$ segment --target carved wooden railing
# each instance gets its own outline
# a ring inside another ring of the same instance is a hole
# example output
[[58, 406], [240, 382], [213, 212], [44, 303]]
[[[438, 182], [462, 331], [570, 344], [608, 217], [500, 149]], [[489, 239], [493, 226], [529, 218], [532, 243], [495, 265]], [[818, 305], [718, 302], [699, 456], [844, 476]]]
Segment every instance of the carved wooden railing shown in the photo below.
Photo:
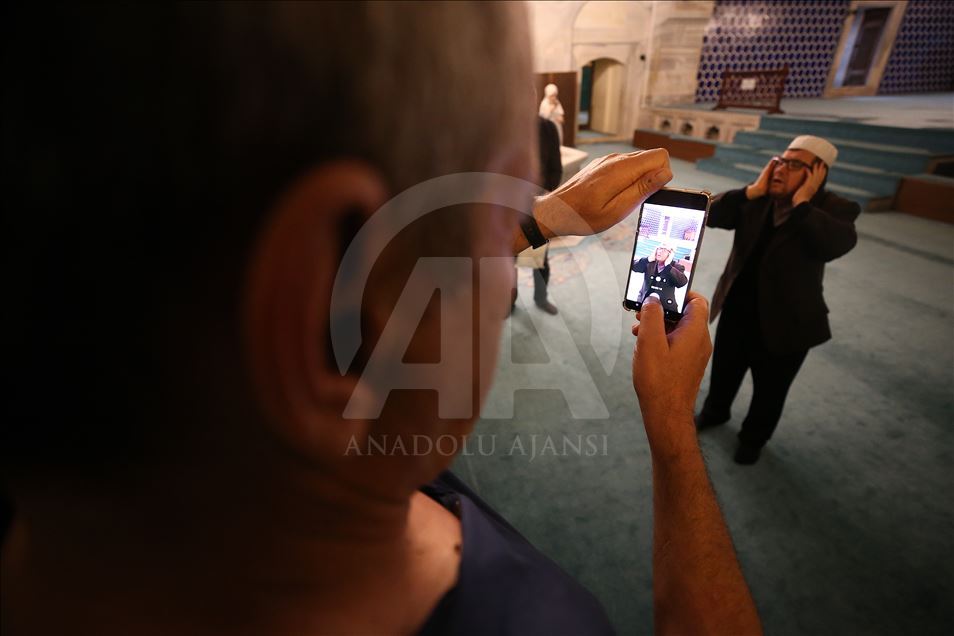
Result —
[[780, 114], [784, 111], [779, 108], [789, 70], [786, 64], [782, 69], [768, 70], [738, 71], [724, 71], [722, 77], [718, 103], [715, 110], [733, 107], [762, 109], [766, 109], [769, 114]]

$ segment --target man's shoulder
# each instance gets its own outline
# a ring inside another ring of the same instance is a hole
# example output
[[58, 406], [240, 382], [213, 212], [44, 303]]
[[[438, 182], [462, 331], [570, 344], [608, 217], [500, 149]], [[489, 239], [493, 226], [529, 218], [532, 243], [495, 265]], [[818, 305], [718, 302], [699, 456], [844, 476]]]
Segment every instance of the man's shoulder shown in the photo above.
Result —
[[544, 633], [609, 634], [613, 631], [600, 604], [592, 594], [526, 540], [518, 531], [455, 476], [446, 472], [435, 484], [460, 496], [460, 508], [463, 536], [462, 561], [457, 587], [432, 617], [425, 633], [488, 633], [509, 634]]
[[744, 187], [738, 189], [728, 190], [715, 195], [712, 199], [710, 207], [710, 215], [724, 215], [727, 210], [742, 210], [767, 205], [768, 200], [767, 196], [757, 198], [749, 200], [746, 194], [746, 190]]
[[822, 192], [823, 195], [817, 206], [826, 211], [832, 212], [839, 211], [849, 213], [853, 213], [857, 216], [861, 211], [860, 205], [855, 201], [845, 198], [830, 190], [826, 189]]

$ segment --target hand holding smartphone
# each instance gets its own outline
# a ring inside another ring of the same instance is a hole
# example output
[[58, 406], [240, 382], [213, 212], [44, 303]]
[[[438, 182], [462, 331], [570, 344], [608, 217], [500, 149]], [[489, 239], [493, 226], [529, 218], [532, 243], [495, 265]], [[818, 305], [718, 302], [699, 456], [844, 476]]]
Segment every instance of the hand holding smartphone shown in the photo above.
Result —
[[651, 195], [641, 207], [623, 305], [626, 310], [639, 311], [646, 297], [655, 296], [663, 307], [666, 320], [673, 322], [680, 320], [698, 262], [711, 196], [710, 192], [665, 188]]

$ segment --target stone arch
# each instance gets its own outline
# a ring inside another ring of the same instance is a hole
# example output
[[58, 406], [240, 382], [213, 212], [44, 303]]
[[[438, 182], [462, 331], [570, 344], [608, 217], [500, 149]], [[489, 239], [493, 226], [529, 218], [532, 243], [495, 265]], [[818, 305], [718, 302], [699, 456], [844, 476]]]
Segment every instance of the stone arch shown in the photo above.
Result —
[[[652, 3], [622, 2], [592, 0], [581, 4], [576, 10], [572, 30], [572, 61], [578, 73], [578, 81], [582, 82], [581, 69], [593, 63], [598, 63], [593, 68], [594, 82], [599, 68], [602, 81], [609, 86], [609, 91], [599, 96], [593, 91], [598, 103], [602, 100], [604, 108], [603, 116], [596, 116], [596, 109], [591, 111], [595, 117], [590, 118], [590, 128], [614, 136], [629, 137], [635, 122], [645, 69], [639, 54], [644, 54], [648, 46], [649, 26], [652, 20]], [[583, 95], [582, 83], [578, 95]]]

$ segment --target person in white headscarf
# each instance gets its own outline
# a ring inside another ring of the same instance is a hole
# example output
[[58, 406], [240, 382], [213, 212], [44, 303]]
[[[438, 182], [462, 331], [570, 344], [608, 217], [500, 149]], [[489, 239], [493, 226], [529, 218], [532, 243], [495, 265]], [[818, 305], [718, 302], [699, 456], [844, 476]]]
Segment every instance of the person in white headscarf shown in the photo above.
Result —
[[545, 86], [544, 91], [544, 97], [540, 104], [539, 111], [540, 116], [553, 122], [556, 126], [558, 132], [561, 146], [563, 143], [563, 128], [565, 113], [561, 103], [558, 97], [558, 87], [554, 84], [550, 83]]

